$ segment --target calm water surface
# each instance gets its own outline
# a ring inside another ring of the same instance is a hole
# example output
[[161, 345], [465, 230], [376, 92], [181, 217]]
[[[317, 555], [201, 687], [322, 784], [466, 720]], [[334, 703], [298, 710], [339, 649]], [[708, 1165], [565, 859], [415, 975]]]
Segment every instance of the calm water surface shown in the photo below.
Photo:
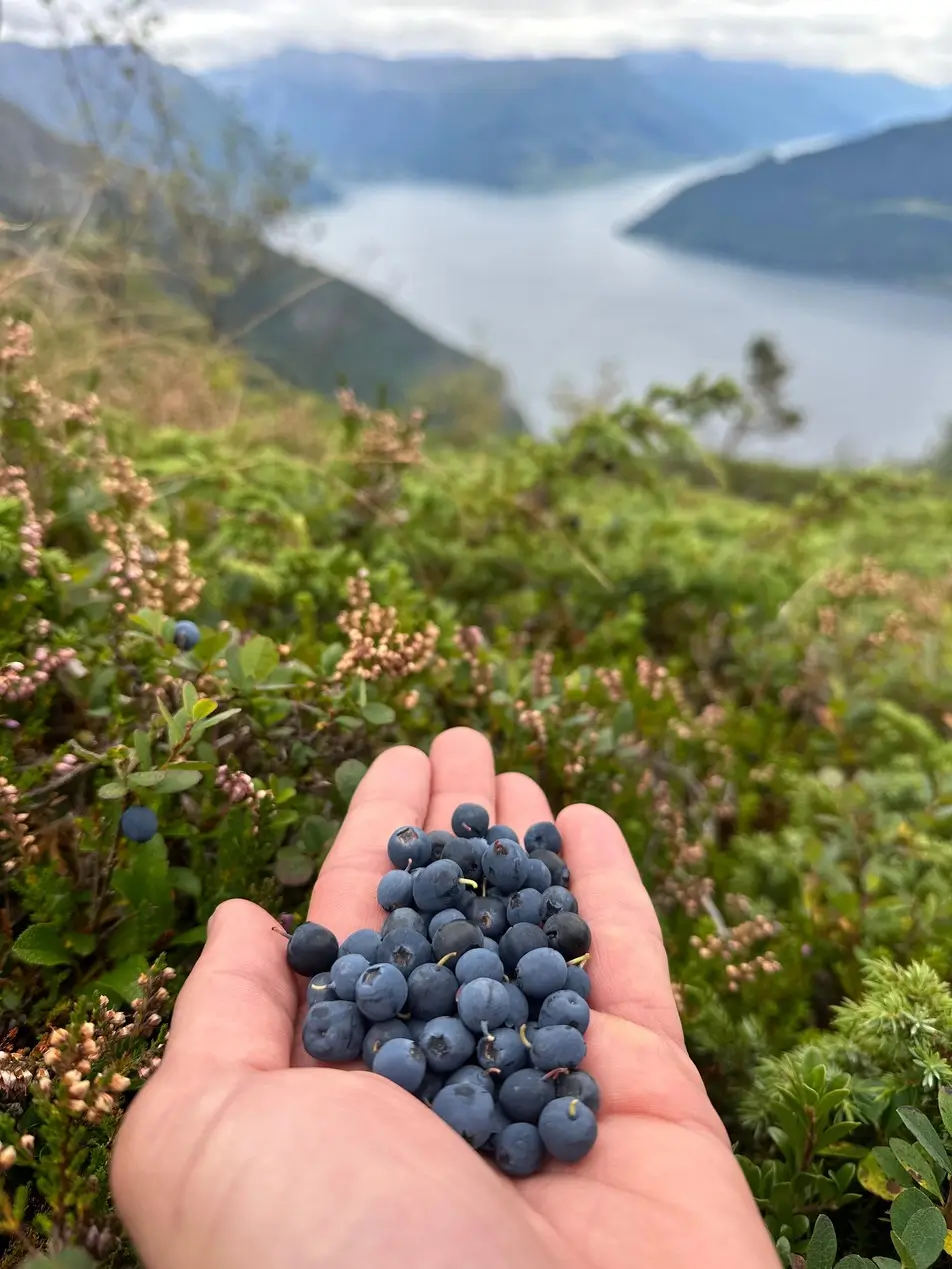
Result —
[[770, 447], [793, 461], [836, 458], [847, 461], [919, 456], [934, 439], [942, 420], [952, 414], [952, 303], [876, 288], [772, 275], [680, 254], [651, 243], [619, 237], [617, 230], [676, 188], [696, 178], [696, 170], [559, 194], [512, 197], [439, 186], [397, 185], [356, 190], [340, 208], [294, 218], [276, 236], [276, 244], [324, 266], [381, 297], [438, 337], [492, 361], [506, 373], [511, 395], [535, 430], [544, 433], [562, 420], [551, 397], [561, 384], [585, 396], [595, 392], [606, 364], [622, 387], [637, 394], [656, 381], [683, 384], [698, 371], [738, 374], [744, 345], [754, 332], [774, 335], [794, 367], [790, 397], [809, 417], [805, 432]]

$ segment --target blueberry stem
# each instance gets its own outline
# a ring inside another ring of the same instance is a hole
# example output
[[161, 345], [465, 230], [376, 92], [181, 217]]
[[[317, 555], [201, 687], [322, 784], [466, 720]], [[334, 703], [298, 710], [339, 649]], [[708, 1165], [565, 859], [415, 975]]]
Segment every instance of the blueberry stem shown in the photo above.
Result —
[[527, 1048], [532, 1049], [532, 1044], [527, 1035], [527, 1024], [523, 1023], [519, 1030], [519, 1035], [522, 1042]]
[[279, 926], [273, 927], [273, 932], [276, 932], [282, 935], [286, 940], [290, 941], [291, 935], [285, 930]]
[[479, 883], [474, 880], [464, 878], [460, 878], [458, 884], [464, 886], [471, 887], [475, 890], [479, 890]]
[[439, 966], [443, 966], [447, 964], [457, 956], [457, 953], [455, 951], [449, 953], [438, 961], [437, 963]]
[[579, 1099], [572, 1099], [567, 1111], [569, 1118], [574, 1120], [577, 1116], [577, 1108], [579, 1103]]
[[543, 1077], [546, 1080], [554, 1080], [560, 1078], [561, 1076], [570, 1074], [571, 1072], [570, 1068], [564, 1067], [560, 1067], [546, 1073]]
[[584, 967], [591, 957], [591, 953], [587, 953], [568, 962], [568, 965]]

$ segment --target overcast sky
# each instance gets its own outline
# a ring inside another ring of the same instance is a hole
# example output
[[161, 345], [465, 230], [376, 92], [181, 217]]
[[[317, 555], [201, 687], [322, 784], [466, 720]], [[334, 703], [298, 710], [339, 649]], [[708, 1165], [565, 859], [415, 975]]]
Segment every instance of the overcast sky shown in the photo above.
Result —
[[[952, 0], [165, 0], [164, 50], [170, 59], [192, 67], [243, 60], [294, 43], [320, 48], [348, 48], [384, 53], [461, 51], [477, 55], [534, 54], [602, 54], [633, 46], [691, 46], [721, 56], [762, 57], [865, 69], [883, 68], [923, 81], [952, 82]], [[40, 39], [46, 21], [40, 0], [3, 0], [5, 38]], [[111, 0], [65, 0], [69, 7], [105, 11]]]

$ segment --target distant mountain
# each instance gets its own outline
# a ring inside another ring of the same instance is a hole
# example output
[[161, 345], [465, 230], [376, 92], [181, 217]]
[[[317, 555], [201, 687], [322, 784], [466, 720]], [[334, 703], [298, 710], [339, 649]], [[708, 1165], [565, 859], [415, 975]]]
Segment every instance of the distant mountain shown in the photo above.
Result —
[[620, 57], [486, 60], [447, 56], [392, 59], [290, 48], [272, 56], [207, 74], [207, 83], [238, 100], [263, 134], [285, 132], [300, 152], [320, 157], [331, 177], [354, 182], [402, 179], [445, 181], [504, 189], [541, 187], [590, 180], [732, 155], [804, 137], [856, 135], [893, 122], [933, 117], [952, 104], [952, 95], [883, 75], [859, 75], [766, 63], [717, 61], [692, 52], [634, 52]]
[[[201, 80], [125, 46], [82, 45], [64, 49], [51, 49], [13, 42], [0, 42], [0, 98], [16, 105], [51, 134], [78, 144], [95, 146], [110, 158], [157, 169], [169, 169], [189, 162], [189, 149], [194, 148], [209, 174], [226, 174], [239, 185], [267, 179], [272, 161], [272, 139], [263, 140], [234, 109]], [[296, 202], [311, 205], [336, 201], [334, 186], [317, 171], [297, 190]]]
[[[381, 301], [351, 285], [261, 245], [252, 253], [241, 243], [240, 255], [250, 257], [250, 267], [242, 266], [236, 286], [217, 297], [213, 318], [217, 331], [291, 384], [327, 394], [346, 381], [362, 399], [374, 404], [384, 394], [393, 404], [416, 404], [420, 395], [452, 401], [455, 383], [494, 409], [501, 425], [509, 431], [525, 430], [522, 418], [506, 399], [504, 378], [497, 370], [435, 339]], [[168, 214], [155, 204], [128, 217], [128, 197], [133, 169], [108, 168], [114, 186], [98, 188], [104, 170], [97, 150], [70, 145], [46, 131], [18, 107], [0, 100], [0, 217], [16, 223], [36, 221], [45, 232], [48, 222], [82, 219], [88, 228], [106, 228], [117, 216], [136, 227], [150, 221], [148, 245], [167, 265], [155, 274], [163, 286], [188, 300], [191, 286], [181, 264], [189, 257]]]
[[929, 289], [952, 295], [952, 116], [944, 119], [894, 128], [877, 135], [779, 162], [770, 158], [742, 172], [710, 179], [689, 188], [627, 230], [630, 235], [654, 239], [666, 244], [759, 267]]

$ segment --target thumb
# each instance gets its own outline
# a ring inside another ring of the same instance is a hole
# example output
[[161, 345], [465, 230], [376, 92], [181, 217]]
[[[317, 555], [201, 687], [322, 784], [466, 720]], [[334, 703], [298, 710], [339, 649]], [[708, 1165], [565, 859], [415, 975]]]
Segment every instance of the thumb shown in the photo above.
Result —
[[264, 909], [244, 900], [234, 899], [221, 904], [211, 917], [205, 948], [177, 998], [162, 1068], [185, 1075], [200, 1071], [206, 1074], [216, 1069], [242, 1067], [267, 1072], [288, 1067], [299, 999], [295, 977], [287, 964], [287, 939], [276, 929], [277, 923]]

